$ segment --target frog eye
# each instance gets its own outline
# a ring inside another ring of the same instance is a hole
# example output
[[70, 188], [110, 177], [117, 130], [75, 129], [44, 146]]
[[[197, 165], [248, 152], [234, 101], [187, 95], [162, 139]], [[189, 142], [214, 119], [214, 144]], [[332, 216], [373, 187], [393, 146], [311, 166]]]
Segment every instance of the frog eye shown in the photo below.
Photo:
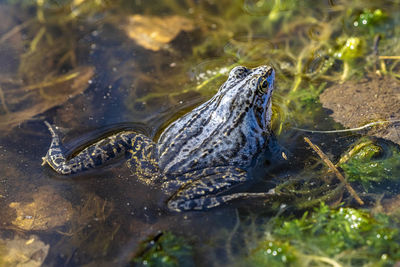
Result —
[[269, 85], [268, 80], [266, 79], [262, 82], [261, 86], [263, 89], [267, 89]]
[[259, 80], [258, 85], [258, 89], [261, 93], [265, 93], [267, 90], [269, 86], [269, 84], [268, 79], [263, 77], [260, 77]]

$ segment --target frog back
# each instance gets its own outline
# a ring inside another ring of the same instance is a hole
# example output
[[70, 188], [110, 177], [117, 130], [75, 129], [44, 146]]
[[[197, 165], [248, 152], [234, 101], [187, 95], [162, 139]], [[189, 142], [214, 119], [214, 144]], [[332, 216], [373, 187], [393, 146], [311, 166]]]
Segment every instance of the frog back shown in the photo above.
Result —
[[254, 115], [250, 112], [242, 112], [236, 108], [231, 107], [236, 104], [231, 101], [234, 97], [227, 95], [216, 95], [211, 99], [173, 123], [162, 133], [158, 141], [159, 155], [159, 168], [166, 173], [180, 173], [195, 169], [220, 166], [239, 166], [243, 168], [249, 166], [254, 157], [265, 145], [267, 137], [260, 127], [255, 123]]

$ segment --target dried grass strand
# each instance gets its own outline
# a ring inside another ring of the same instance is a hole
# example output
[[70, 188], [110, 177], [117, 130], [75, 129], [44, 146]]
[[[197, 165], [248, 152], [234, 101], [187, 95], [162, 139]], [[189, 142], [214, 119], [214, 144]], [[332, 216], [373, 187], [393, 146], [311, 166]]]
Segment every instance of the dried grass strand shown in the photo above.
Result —
[[341, 182], [345, 184], [346, 187], [349, 192], [360, 205], [364, 205], [364, 203], [351, 186], [345, 179], [343, 176], [335, 166], [323, 152], [318, 146], [313, 144], [308, 137], [304, 137], [304, 139], [310, 146], [320, 157], [331, 170], [335, 173], [337, 177]]

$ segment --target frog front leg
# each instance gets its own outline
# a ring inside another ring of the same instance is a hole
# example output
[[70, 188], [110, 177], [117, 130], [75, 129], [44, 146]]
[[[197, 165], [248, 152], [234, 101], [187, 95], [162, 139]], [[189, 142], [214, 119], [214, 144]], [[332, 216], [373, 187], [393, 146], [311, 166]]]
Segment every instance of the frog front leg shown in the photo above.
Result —
[[127, 155], [130, 159], [133, 149], [138, 146], [143, 147], [150, 144], [154, 144], [148, 137], [131, 131], [125, 131], [112, 135], [90, 145], [85, 148], [72, 158], [68, 159], [65, 153], [65, 150], [55, 128], [47, 122], [45, 123], [51, 133], [52, 139], [51, 144], [46, 156], [42, 158], [43, 162], [42, 165], [47, 164], [58, 173], [65, 175], [82, 172], [83, 171], [94, 168], [122, 155]]
[[170, 181], [163, 184], [163, 189], [169, 193], [174, 188], [178, 188], [168, 201], [168, 208], [175, 211], [200, 210], [204, 210], [215, 207], [235, 199], [254, 198], [270, 198], [275, 195], [273, 192], [257, 193], [249, 193], [243, 192], [227, 194], [226, 192], [234, 186], [246, 182], [248, 178], [247, 172], [239, 168], [231, 166], [226, 166], [222, 167], [213, 167], [189, 172]]

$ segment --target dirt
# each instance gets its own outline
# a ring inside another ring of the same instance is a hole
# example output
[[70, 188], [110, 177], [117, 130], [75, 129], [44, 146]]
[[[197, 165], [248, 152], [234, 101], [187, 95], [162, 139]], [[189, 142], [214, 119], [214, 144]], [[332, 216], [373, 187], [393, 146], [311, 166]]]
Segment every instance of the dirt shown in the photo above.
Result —
[[[320, 101], [327, 112], [332, 112], [330, 115], [333, 119], [348, 128], [354, 128], [362, 126], [372, 122], [383, 121], [393, 121], [400, 120], [400, 81], [388, 75], [382, 76], [372, 74], [359, 81], [351, 80], [347, 81], [342, 84], [336, 84], [326, 89], [320, 96]], [[400, 145], [400, 122], [391, 122], [372, 127], [367, 130], [366, 134], [390, 140]]]
[[15, 209], [17, 215], [12, 224], [19, 228], [27, 231], [34, 230], [46, 230], [63, 225], [70, 220], [73, 212], [72, 205], [58, 194], [51, 186], [44, 186], [39, 188], [37, 192], [32, 195], [33, 201], [29, 203], [12, 202], [8, 207]]

